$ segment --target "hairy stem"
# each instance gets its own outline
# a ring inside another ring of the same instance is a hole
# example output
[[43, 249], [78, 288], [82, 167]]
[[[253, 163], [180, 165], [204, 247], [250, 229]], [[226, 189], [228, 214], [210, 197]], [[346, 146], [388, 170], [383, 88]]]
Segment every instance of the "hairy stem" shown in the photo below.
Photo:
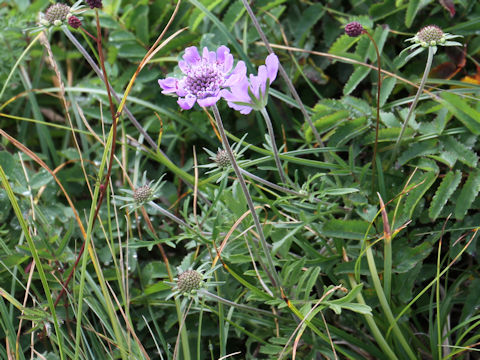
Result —
[[276, 165], [278, 170], [281, 181], [285, 186], [287, 183], [287, 179], [283, 168], [279, 157], [278, 150], [276, 143], [275, 137], [272, 124], [266, 108], [262, 108], [262, 110], [260, 111], [263, 116], [267, 126], [268, 131], [270, 138], [272, 148]]
[[415, 109], [426, 82], [433, 61], [433, 57], [436, 51], [436, 47], [429, 46], [428, 51], [428, 56], [424, 72], [418, 89], [414, 99], [411, 105], [408, 113], [399, 135], [396, 141], [394, 149], [392, 154], [391, 163], [394, 161], [398, 152], [401, 140], [403, 136], [409, 121]]
[[254, 204], [247, 187], [241, 171], [240, 170], [234, 156], [225, 133], [221, 117], [217, 107], [215, 104], [212, 108], [225, 151], [227, 151], [231, 164], [235, 172], [245, 197], [259, 237], [261, 245], [265, 255], [270, 272], [270, 277], [273, 285], [279, 289], [281, 285], [280, 280], [274, 266], [272, 258], [258, 217], [256, 213]]

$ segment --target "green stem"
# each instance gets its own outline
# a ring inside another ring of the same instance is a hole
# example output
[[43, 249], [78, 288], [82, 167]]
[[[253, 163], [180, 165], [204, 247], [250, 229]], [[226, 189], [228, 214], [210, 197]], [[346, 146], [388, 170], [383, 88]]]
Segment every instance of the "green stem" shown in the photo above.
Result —
[[[177, 313], [177, 317], [179, 322], [179, 326], [181, 326], [180, 335], [183, 353], [184, 358], [181, 358], [185, 360], [189, 360], [191, 359], [190, 354], [189, 341], [188, 337], [188, 333], [186, 325], [186, 318], [184, 322], [184, 318], [182, 313], [180, 301], [177, 299], [175, 299], [175, 304]], [[177, 359], [179, 359], [178, 352], [177, 354]]]
[[442, 342], [441, 321], [440, 290], [440, 274], [441, 259], [442, 237], [440, 237], [438, 252], [437, 257], [436, 281], [437, 279], [436, 290], [436, 297], [437, 307], [436, 311], [437, 325], [437, 346], [436, 350], [438, 359], [441, 360], [442, 358]]
[[274, 156], [275, 161], [279, 174], [282, 183], [285, 185], [287, 184], [287, 179], [279, 157], [278, 150], [276, 143], [275, 137], [272, 124], [266, 108], [265, 107], [260, 110], [260, 111], [266, 123]]
[[392, 246], [391, 239], [390, 235], [385, 239], [384, 248], [384, 290], [386, 298], [388, 303], [390, 303], [391, 291], [392, 266]]
[[400, 133], [398, 137], [392, 154], [391, 163], [394, 161], [399, 149], [400, 143], [410, 119], [418, 102], [420, 96], [423, 91], [433, 60], [433, 57], [436, 51], [436, 47], [429, 46], [428, 51], [428, 56], [423, 76], [422, 77], [421, 82], [416, 94], [403, 125]]
[[254, 204], [245, 182], [243, 175], [239, 168], [226, 136], [221, 117], [217, 107], [214, 104], [212, 107], [214, 115], [221, 137], [224, 148], [227, 152], [231, 163], [239, 182], [245, 197], [259, 237], [261, 245], [265, 255], [271, 274], [270, 273], [271, 280], [274, 286], [280, 289], [281, 285], [280, 280], [277, 273], [270, 253], [268, 247], [258, 216], [256, 213]]
[[[370, 314], [364, 314], [365, 319], [375, 339], [382, 350], [387, 355], [389, 359], [394, 360], [399, 360], [388, 344], [382, 334], [374, 320], [373, 316]], [[352, 288], [358, 285], [357, 284], [352, 273], [348, 275]], [[357, 296], [357, 300], [360, 304], [367, 305], [360, 291]]]
[[397, 338], [400, 343], [404, 349], [408, 357], [412, 360], [417, 360], [417, 358], [413, 352], [401, 331], [395, 321], [393, 314], [385, 296], [385, 294], [382, 288], [376, 267], [371, 246], [367, 243], [366, 253], [368, 265], [375, 290], [381, 306], [386, 316], [389, 323], [393, 325], [393, 331]]

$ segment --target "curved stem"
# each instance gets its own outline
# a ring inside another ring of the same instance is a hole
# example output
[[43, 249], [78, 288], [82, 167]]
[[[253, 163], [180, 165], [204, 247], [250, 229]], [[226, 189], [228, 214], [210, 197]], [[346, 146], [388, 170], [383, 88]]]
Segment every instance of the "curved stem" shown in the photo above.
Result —
[[[376, 323], [372, 314], [366, 313], [365, 312], [364, 317], [371, 331], [373, 336], [381, 349], [390, 360], [398, 360], [398, 358], [393, 351], [386, 341], [382, 333], [378, 327]], [[349, 274], [348, 277], [352, 288], [358, 285], [353, 275], [354, 274]], [[366, 305], [366, 303], [361, 292], [360, 291], [356, 297], [358, 302], [363, 305]]]
[[281, 285], [280, 280], [274, 266], [273, 262], [259, 219], [256, 213], [254, 204], [247, 187], [245, 181], [236, 161], [226, 136], [221, 117], [217, 107], [214, 104], [212, 107], [214, 115], [224, 148], [227, 152], [231, 163], [239, 182], [245, 197], [259, 237], [262, 248], [266, 257], [268, 266], [271, 272], [270, 277], [273, 285], [279, 289]]
[[378, 145], [378, 139], [380, 116], [380, 103], [381, 81], [381, 59], [378, 47], [374, 39], [367, 30], [363, 32], [368, 36], [372, 43], [375, 49], [377, 58], [378, 83], [377, 90], [377, 99], [376, 118], [377, 116], [376, 123], [376, 131], [375, 136], [374, 151], [372, 161], [372, 194], [376, 193], [375, 192], [375, 178], [376, 172], [375, 168]]
[[431, 47], [431, 45], [428, 49], [428, 56], [423, 76], [422, 77], [421, 82], [414, 99], [408, 113], [399, 135], [395, 144], [391, 160], [392, 164], [398, 152], [399, 147], [400, 143], [409, 121], [417, 104], [426, 82], [433, 61], [433, 57], [436, 51], [436, 47]]
[[[324, 147], [324, 145], [317, 130], [305, 108], [292, 82], [286, 72], [281, 63], [279, 63], [279, 70], [280, 74], [286, 83], [292, 95], [299, 106], [302, 113], [311, 128], [317, 143], [322, 147]], [[261, 38], [264, 43], [270, 55], [274, 52], [268, 40], [252, 10], [247, 0], [241, 0], [254, 25]]]
[[272, 124], [266, 108], [265, 107], [260, 110], [260, 111], [263, 116], [266, 123], [269, 135], [272, 148], [276, 165], [279, 173], [280, 178], [283, 184], [286, 185], [287, 183], [287, 179], [279, 157], [278, 150], [276, 143], [275, 137]]

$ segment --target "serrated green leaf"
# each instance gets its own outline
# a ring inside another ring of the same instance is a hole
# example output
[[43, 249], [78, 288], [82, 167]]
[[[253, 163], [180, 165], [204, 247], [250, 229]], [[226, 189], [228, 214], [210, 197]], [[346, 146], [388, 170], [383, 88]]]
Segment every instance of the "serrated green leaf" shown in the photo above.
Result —
[[345, 85], [343, 90], [343, 94], [346, 95], [350, 94], [369, 73], [371, 70], [371, 68], [365, 67], [361, 66], [363, 67], [357, 67], [354, 71], [349, 78], [349, 79]]
[[359, 37], [351, 37], [346, 34], [343, 34], [337, 38], [328, 51], [330, 54], [339, 55], [344, 55], [353, 45], [359, 41]]
[[371, 106], [369, 103], [362, 99], [356, 97], [350, 96], [345, 96], [340, 100], [344, 106], [350, 113], [352, 117], [368, 116], [372, 115]]
[[448, 166], [448, 167], [453, 168], [458, 158], [454, 153], [447, 151], [443, 151], [439, 153], [441, 154], [435, 155], [429, 155], [429, 157]]
[[354, 119], [343, 123], [337, 128], [335, 132], [330, 138], [328, 142], [329, 146], [341, 146], [351, 139], [357, 136], [363, 132], [368, 128], [367, 121], [366, 117], [359, 117], [361, 118]]
[[[341, 110], [328, 115], [323, 116], [319, 117], [317, 114], [313, 115], [312, 120], [319, 133], [325, 132], [331, 129], [348, 118], [349, 114], [348, 110]], [[312, 141], [313, 137], [313, 133], [310, 126], [305, 126], [305, 136], [308, 142]], [[327, 113], [332, 111], [325, 110], [321, 113]]]
[[417, 157], [434, 154], [438, 151], [437, 144], [436, 140], [432, 139], [432, 140], [410, 144], [407, 149], [408, 150], [403, 151], [401, 155], [398, 159], [398, 166], [402, 166], [406, 164], [411, 160]]
[[412, 24], [418, 12], [421, 2], [420, 0], [410, 0], [408, 4], [408, 5], [405, 18], [405, 24], [409, 29]]
[[460, 183], [461, 179], [461, 172], [457, 170], [456, 172], [450, 172], [444, 177], [435, 194], [433, 198], [428, 211], [429, 215], [432, 220], [436, 220], [440, 214], [441, 211], [447, 202], [450, 197], [456, 189]]
[[[401, 128], [385, 128], [379, 130], [378, 138], [378, 142], [392, 142], [396, 141], [401, 130]], [[369, 144], [374, 143], [375, 139], [375, 133], [374, 131], [367, 134], [364, 138], [364, 143]], [[406, 128], [403, 137], [404, 141], [406, 139], [412, 138], [414, 134], [414, 130], [410, 128]]]
[[459, 197], [456, 202], [456, 205], [454, 215], [457, 220], [462, 220], [470, 207], [477, 196], [480, 190], [480, 170], [473, 170], [470, 174], [461, 191]]
[[380, 94], [380, 106], [383, 107], [394, 88], [396, 84], [396, 78], [392, 77], [388, 77], [382, 82]]
[[444, 145], [446, 150], [455, 154], [458, 159], [465, 164], [473, 168], [477, 167], [478, 160], [478, 156], [471, 150], [451, 136], [445, 137], [442, 141]]

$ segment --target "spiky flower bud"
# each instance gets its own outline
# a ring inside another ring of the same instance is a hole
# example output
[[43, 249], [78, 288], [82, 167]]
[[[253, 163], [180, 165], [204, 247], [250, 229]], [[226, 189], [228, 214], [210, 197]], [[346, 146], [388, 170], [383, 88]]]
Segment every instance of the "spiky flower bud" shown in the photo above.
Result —
[[85, 0], [88, 5], [89, 5], [91, 9], [96, 8], [102, 8], [102, 1], [100, 0]]
[[416, 37], [421, 45], [425, 47], [428, 46], [436, 46], [437, 44], [441, 44], [445, 42], [445, 38], [444, 33], [441, 28], [435, 25], [430, 25], [422, 28], [416, 35]]
[[62, 4], [52, 4], [47, 10], [45, 14], [45, 20], [52, 24], [58, 26], [62, 24], [64, 20], [66, 20], [68, 15], [70, 14], [70, 8], [68, 5]]
[[215, 158], [215, 162], [219, 168], [225, 168], [229, 166], [230, 164], [230, 159], [226, 150], [223, 150], [219, 149]]
[[203, 276], [198, 272], [194, 270], [187, 270], [178, 276], [177, 287], [180, 292], [184, 293], [188, 293], [199, 289], [203, 280]]
[[71, 15], [73, 16], [68, 17], [68, 23], [72, 28], [77, 29], [81, 26], [82, 26], [82, 24], [81, 20], [77, 18], [78, 17]]
[[356, 37], [360, 35], [364, 32], [364, 29], [362, 25], [358, 22], [354, 21], [349, 23], [345, 26], [345, 31], [348, 36], [352, 37]]
[[133, 198], [136, 203], [142, 203], [147, 201], [151, 198], [152, 194], [152, 191], [149, 185], [145, 185], [140, 187], [139, 187], [134, 190]]

